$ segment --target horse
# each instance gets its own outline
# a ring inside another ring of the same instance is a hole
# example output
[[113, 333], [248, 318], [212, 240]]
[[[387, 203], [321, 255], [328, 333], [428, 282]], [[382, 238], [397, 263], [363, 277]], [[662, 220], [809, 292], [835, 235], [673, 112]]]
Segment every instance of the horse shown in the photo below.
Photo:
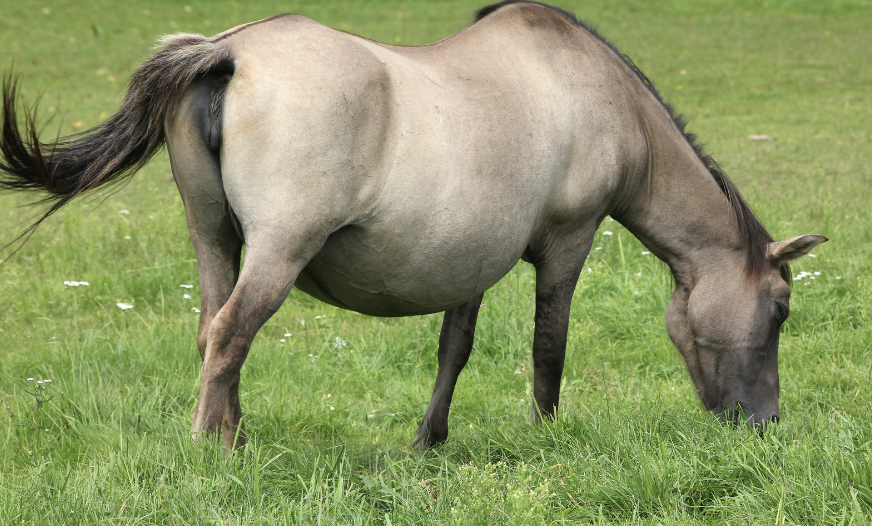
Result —
[[522, 260], [536, 268], [532, 421], [554, 419], [558, 408], [572, 295], [597, 229], [607, 215], [620, 222], [671, 270], [675, 285], [666, 313], [666, 331], [684, 359], [703, 405], [724, 422], [748, 422], [756, 427], [779, 420], [778, 342], [780, 326], [789, 315], [790, 277], [788, 262], [806, 254], [827, 237], [811, 234], [775, 242], [723, 171], [633, 62], [572, 13], [537, 2], [509, 0], [479, 9], [474, 24], [443, 41], [419, 47], [390, 46], [329, 28], [299, 15], [281, 15], [242, 25], [213, 36], [178, 34], [165, 37], [158, 51], [135, 71], [119, 109], [93, 130], [41, 144], [32, 111], [19, 124], [16, 109], [17, 83], [8, 75], [3, 86], [0, 186], [6, 189], [42, 191], [52, 204], [31, 229], [76, 196], [127, 179], [166, 143], [197, 261], [202, 297], [197, 343], [202, 360], [200, 390], [191, 428], [193, 437], [219, 435], [229, 449], [246, 442], [239, 397], [240, 371], [256, 333], [283, 303], [293, 286], [328, 304], [374, 316], [405, 316], [444, 311], [434, 392], [412, 445], [422, 450], [446, 441], [452, 392], [469, 357], [483, 294]]

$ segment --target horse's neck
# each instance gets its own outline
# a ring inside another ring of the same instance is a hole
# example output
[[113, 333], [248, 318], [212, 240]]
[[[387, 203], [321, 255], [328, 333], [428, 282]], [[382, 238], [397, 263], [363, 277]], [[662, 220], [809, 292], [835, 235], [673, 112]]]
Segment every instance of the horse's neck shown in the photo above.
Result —
[[638, 174], [639, 180], [627, 186], [637, 188], [614, 215], [657, 256], [668, 264], [678, 282], [692, 281], [708, 269], [726, 263], [725, 259], [739, 259], [740, 239], [734, 212], [729, 201], [691, 146], [678, 130], [664, 109], [657, 108], [650, 112], [655, 116], [646, 120], [649, 155], [646, 172]]

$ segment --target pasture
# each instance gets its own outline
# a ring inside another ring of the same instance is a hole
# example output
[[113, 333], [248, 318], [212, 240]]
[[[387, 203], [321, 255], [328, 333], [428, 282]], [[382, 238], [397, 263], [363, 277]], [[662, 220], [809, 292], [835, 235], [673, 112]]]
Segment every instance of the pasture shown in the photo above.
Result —
[[[872, 32], [872, 2], [859, 0], [757, 2], [568, 0], [558, 4], [590, 22], [629, 56], [681, 112], [745, 195], [776, 240], [816, 232], [832, 240], [793, 265], [791, 315], [781, 331], [781, 423], [761, 439], [752, 429], [723, 427], [699, 403], [683, 361], [666, 335], [662, 320], [673, 285], [667, 269], [615, 221], [604, 220], [574, 296], [559, 421], [539, 428], [529, 425], [534, 270], [523, 262], [484, 296], [473, 353], [453, 399], [449, 440], [438, 449], [419, 454], [409, 447], [434, 385], [440, 315], [381, 320], [335, 309], [296, 291], [260, 332], [244, 367], [241, 394], [249, 442], [233, 455], [208, 443], [192, 445], [188, 429], [197, 395], [200, 359], [196, 349], [197, 270], [166, 154], [160, 154], [119, 191], [86, 199], [54, 215], [0, 269], [0, 524], [630, 524], [872, 524], [872, 167]], [[89, 129], [116, 109], [128, 77], [159, 35], [179, 31], [209, 34], [281, 12], [297, 12], [336, 28], [401, 45], [425, 44], [449, 36], [469, 23], [479, 3], [455, 0], [344, 2], [130, 2], [57, 0], [4, 6], [0, 18], [4, 72], [11, 66], [21, 79], [22, 105], [39, 97], [45, 139]], [[0, 197], [2, 243], [10, 241], [34, 219], [37, 208], [22, 207], [35, 196], [3, 193]]]

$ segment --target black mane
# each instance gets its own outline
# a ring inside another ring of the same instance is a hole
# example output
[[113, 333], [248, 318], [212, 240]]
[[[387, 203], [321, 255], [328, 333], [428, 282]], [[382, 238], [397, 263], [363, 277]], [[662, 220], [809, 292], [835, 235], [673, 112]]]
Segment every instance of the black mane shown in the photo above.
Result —
[[[675, 125], [690, 145], [729, 201], [736, 217], [742, 246], [747, 255], [746, 271], [749, 276], [757, 276], [765, 263], [767, 245], [774, 240], [756, 216], [734, 184], [711, 155], [705, 152], [704, 145], [695, 134], [687, 131], [687, 120], [684, 115], [678, 113], [672, 105], [664, 100], [652, 82], [635, 64], [630, 57], [618, 50], [616, 46], [604, 37], [592, 26], [577, 18], [574, 13], [539, 2], [524, 0], [504, 0], [504, 1], [483, 7], [476, 12], [475, 17], [476, 22], [507, 5], [519, 3], [533, 4], [547, 8], [559, 14], [573, 24], [582, 29], [606, 45], [634, 72], [636, 76], [667, 112]], [[782, 276], [791, 284], [789, 267], [785, 264], [781, 270]]]

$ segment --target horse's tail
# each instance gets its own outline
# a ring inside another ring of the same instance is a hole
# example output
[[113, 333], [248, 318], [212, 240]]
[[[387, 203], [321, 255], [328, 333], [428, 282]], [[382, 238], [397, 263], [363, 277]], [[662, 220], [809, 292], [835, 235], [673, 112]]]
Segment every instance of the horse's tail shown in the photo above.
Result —
[[40, 142], [33, 112], [24, 108], [23, 131], [19, 129], [15, 101], [18, 90], [17, 81], [10, 75], [4, 78], [0, 130], [0, 189], [33, 190], [48, 193], [41, 201], [53, 204], [22, 236], [36, 228], [41, 222], [75, 197], [92, 189], [121, 181], [133, 175], [158, 151], [165, 141], [164, 121], [188, 86], [198, 76], [219, 68], [233, 69], [230, 48], [195, 34], [178, 34], [162, 38], [156, 54], [140, 66], [132, 76], [127, 92], [119, 109], [103, 123], [89, 130], [62, 138], [48, 144]]

